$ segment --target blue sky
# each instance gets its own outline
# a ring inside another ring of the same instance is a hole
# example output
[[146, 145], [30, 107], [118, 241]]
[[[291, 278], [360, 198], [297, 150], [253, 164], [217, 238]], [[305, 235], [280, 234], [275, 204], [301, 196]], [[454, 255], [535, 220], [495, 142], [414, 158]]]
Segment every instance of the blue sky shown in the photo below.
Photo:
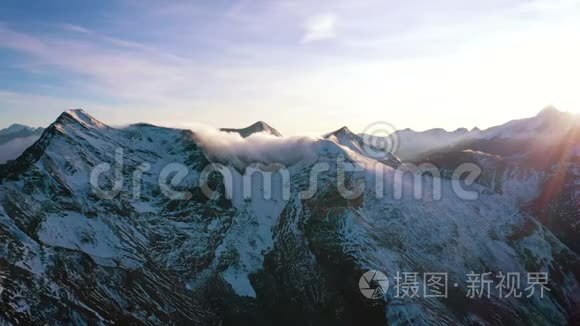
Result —
[[481, 1], [310, 1], [22, 1], [5, 0], [0, 3], [0, 128], [16, 122], [37, 126], [50, 124], [62, 110], [81, 107], [103, 121], [115, 125], [143, 121], [167, 126], [187, 127], [197, 122], [220, 127], [240, 127], [262, 119], [286, 134], [321, 133], [346, 125], [358, 132], [374, 121], [387, 121], [399, 128], [427, 129], [432, 128], [484, 127], [535, 114], [545, 106], [554, 105], [563, 111], [580, 112], [580, 97], [577, 90], [580, 80], [580, 0]]

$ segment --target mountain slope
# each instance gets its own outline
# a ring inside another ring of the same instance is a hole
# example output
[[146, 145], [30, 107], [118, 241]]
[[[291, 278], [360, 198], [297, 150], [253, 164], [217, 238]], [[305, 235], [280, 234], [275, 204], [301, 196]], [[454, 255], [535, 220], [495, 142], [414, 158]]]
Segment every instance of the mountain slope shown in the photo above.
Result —
[[432, 163], [439, 167], [443, 174], [448, 174], [462, 163], [471, 162], [478, 164], [484, 172], [477, 182], [506, 197], [511, 198], [518, 205], [529, 211], [569, 247], [580, 253], [580, 181], [578, 176], [580, 168], [580, 154], [577, 147], [580, 142], [580, 118], [571, 114], [558, 111], [553, 108], [546, 108], [534, 117], [509, 122], [503, 125], [491, 128], [481, 132], [475, 137], [450, 147], [434, 151], [417, 161], [424, 163]]
[[[11, 223], [10, 228], [27, 235], [35, 244], [34, 251], [16, 242], [10, 253], [29, 252], [31, 263], [23, 263], [23, 270], [3, 292], [4, 302], [26, 301], [26, 309], [7, 310], [9, 320], [54, 320], [58, 318], [96, 322], [101, 320], [135, 322], [180, 320], [200, 323], [212, 317], [208, 309], [200, 306], [186, 290], [175, 286], [174, 282], [176, 270], [168, 270], [163, 262], [170, 258], [163, 254], [184, 245], [179, 215], [193, 207], [198, 207], [199, 212], [226, 209], [191, 201], [179, 209], [169, 201], [156, 199], [153, 187], [144, 187], [144, 201], [133, 201], [126, 182], [120, 197], [113, 201], [100, 200], [91, 191], [89, 183], [90, 169], [104, 161], [114, 162], [115, 149], [125, 149], [124, 169], [133, 169], [142, 162], [162, 162], [161, 158], [174, 157], [175, 149], [187, 154], [180, 156], [181, 161], [193, 164], [203, 160], [203, 156], [192, 141], [190, 135], [183, 131], [144, 126], [133, 126], [121, 131], [106, 126], [80, 111], [71, 111], [62, 114], [44, 133], [40, 140], [7, 168], [6, 178], [15, 181], [2, 183], [2, 206]], [[19, 299], [20, 291], [32, 291], [30, 297]], [[192, 228], [200, 217], [190, 216]], [[159, 220], [158, 211], [166, 211], [164, 218]], [[6, 259], [23, 260], [17, 254]], [[158, 220], [162, 222], [152, 229], [145, 226], [155, 225]], [[144, 183], [156, 183], [151, 179], [145, 178]], [[166, 149], [168, 144], [173, 144], [172, 149]], [[159, 166], [152, 164], [152, 171]]]

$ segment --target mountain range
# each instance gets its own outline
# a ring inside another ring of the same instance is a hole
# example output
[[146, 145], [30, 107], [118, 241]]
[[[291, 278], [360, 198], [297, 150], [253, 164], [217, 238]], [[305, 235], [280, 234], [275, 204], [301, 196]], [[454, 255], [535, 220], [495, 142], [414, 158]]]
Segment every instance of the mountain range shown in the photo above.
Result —
[[[423, 198], [414, 197], [414, 175], [396, 179], [397, 169], [404, 162], [394, 152], [379, 160], [366, 154], [364, 137], [344, 128], [315, 139], [288, 139], [262, 121], [243, 129], [224, 129], [225, 134], [237, 133], [249, 141], [256, 132], [267, 134], [268, 145], [251, 154], [268, 153], [260, 163], [285, 163], [290, 179], [273, 178], [271, 199], [264, 196], [265, 183], [252, 182], [249, 197], [241, 191], [244, 171], [233, 162], [247, 161], [248, 154], [239, 150], [224, 156], [214, 152], [217, 146], [208, 146], [201, 132], [138, 124], [122, 128], [110, 127], [80, 109], [63, 112], [22, 155], [0, 167], [0, 323], [25, 324], [79, 324], [307, 325], [450, 324], [513, 325], [580, 324], [580, 158], [578, 119], [550, 108], [534, 117], [483, 130], [399, 132], [401, 148], [411, 147], [406, 155], [416, 165], [431, 163], [441, 172], [441, 178], [424, 175]], [[392, 279], [399, 272], [446, 272], [451, 286], [447, 298], [398, 298], [391, 287], [380, 300], [370, 300], [361, 294], [358, 281], [367, 270], [380, 270]], [[544, 296], [502, 297], [496, 294], [467, 299], [466, 274], [498, 271], [523, 273], [547, 272], [550, 276]], [[476, 200], [464, 200], [454, 191], [452, 171], [465, 161], [479, 165], [483, 173], [466, 189], [478, 195]], [[317, 191], [307, 198], [299, 195], [311, 185], [313, 169], [322, 164], [328, 168], [317, 175]], [[117, 190], [110, 196], [100, 196], [91, 180], [96, 168], [103, 167], [98, 186]], [[337, 185], [344, 183], [350, 190], [363, 183], [360, 196], [345, 197]], [[221, 195], [208, 197], [198, 185], [205, 179]], [[341, 176], [338, 157], [357, 168], [355, 172]], [[203, 174], [206, 168], [219, 163], [228, 173]], [[441, 183], [440, 197], [436, 198], [434, 184]], [[281, 155], [289, 152], [296, 155], [291, 161]], [[289, 196], [285, 198], [282, 188], [289, 187]], [[160, 179], [172, 184], [170, 192]], [[163, 176], [169, 165], [174, 173]]]

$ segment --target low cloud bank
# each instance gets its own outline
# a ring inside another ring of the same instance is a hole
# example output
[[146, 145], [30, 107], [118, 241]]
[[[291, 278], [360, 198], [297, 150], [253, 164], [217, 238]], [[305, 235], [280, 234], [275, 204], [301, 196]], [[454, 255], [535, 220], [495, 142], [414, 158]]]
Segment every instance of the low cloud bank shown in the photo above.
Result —
[[0, 145], [0, 164], [3, 164], [10, 160], [13, 160], [17, 158], [29, 147], [41, 137], [36, 135], [32, 136], [14, 139], [4, 144]]
[[253, 163], [262, 163], [266, 164], [275, 163], [279, 163], [288, 167], [296, 164], [300, 162], [312, 162], [316, 160], [318, 156], [318, 138], [304, 136], [286, 137], [279, 137], [271, 135], [267, 133], [256, 133], [244, 138], [236, 132], [226, 132], [213, 128], [201, 125], [192, 128], [195, 140], [201, 145], [212, 160], [220, 162], [227, 162], [239, 167], [244, 167]]

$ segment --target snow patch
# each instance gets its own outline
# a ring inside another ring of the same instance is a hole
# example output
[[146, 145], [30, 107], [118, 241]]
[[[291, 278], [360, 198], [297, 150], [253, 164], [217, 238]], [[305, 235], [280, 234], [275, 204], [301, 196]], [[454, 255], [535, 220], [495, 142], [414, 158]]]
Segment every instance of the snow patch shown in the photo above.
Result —
[[220, 274], [232, 287], [236, 293], [241, 296], [256, 298], [256, 294], [250, 282], [248, 277], [248, 273], [246, 273], [235, 268], [230, 267], [225, 271]]
[[120, 241], [111, 228], [100, 218], [90, 219], [76, 213], [69, 212], [64, 216], [59, 216], [51, 215], [43, 222], [38, 234], [40, 241], [48, 245], [78, 250], [93, 256], [100, 258], [113, 258], [119, 256]]

